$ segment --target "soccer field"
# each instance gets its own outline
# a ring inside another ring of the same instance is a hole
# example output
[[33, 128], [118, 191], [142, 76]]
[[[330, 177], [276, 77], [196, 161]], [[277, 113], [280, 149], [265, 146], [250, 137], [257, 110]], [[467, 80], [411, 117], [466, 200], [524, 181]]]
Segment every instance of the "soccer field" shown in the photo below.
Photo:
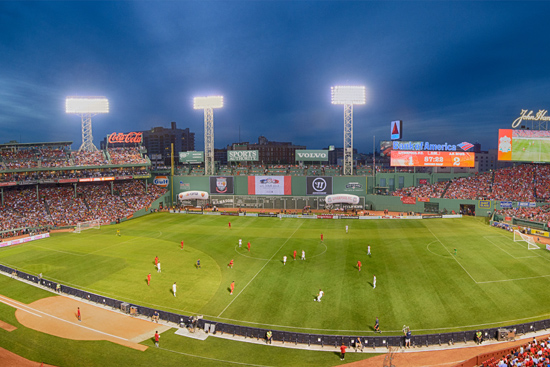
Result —
[[[550, 252], [543, 250], [528, 250], [525, 242], [513, 242], [512, 234], [489, 226], [478, 218], [414, 220], [324, 220], [210, 216], [156, 213], [116, 225], [80, 233], [59, 233], [50, 238], [0, 250], [0, 263], [65, 284], [132, 303], [184, 314], [200, 314], [209, 319], [244, 325], [313, 333], [371, 333], [375, 317], [379, 316], [382, 330], [399, 333], [405, 323], [418, 333], [440, 332], [510, 324], [549, 317]], [[154, 264], [155, 255], [160, 258], [162, 273], [157, 273]], [[320, 288], [324, 291], [322, 303], [313, 301]], [[171, 292], [173, 282], [177, 282], [177, 298]], [[230, 283], [235, 280], [235, 292], [230, 296]], [[147, 273], [152, 273], [151, 285], [147, 286]], [[360, 273], [357, 267], [358, 259], [364, 264]], [[301, 250], [306, 252], [306, 260], [300, 260]], [[367, 245], [371, 246], [372, 256], [367, 256]], [[201, 260], [201, 270], [195, 267], [197, 259]], [[232, 258], [234, 262], [233, 269], [226, 266]], [[377, 278], [376, 290], [372, 284], [374, 274]], [[282, 261], [284, 254], [289, 258], [285, 266]], [[243, 247], [238, 247], [238, 238], [243, 239]], [[181, 239], [185, 241], [184, 249], [179, 248]], [[297, 250], [297, 260], [293, 260], [293, 250]], [[247, 251], [247, 242], [251, 242], [251, 251]], [[115, 235], [120, 227], [122, 236]]]
[[531, 162], [550, 162], [550, 140], [542, 138], [540, 139], [515, 139], [512, 148], [512, 160], [516, 161]]

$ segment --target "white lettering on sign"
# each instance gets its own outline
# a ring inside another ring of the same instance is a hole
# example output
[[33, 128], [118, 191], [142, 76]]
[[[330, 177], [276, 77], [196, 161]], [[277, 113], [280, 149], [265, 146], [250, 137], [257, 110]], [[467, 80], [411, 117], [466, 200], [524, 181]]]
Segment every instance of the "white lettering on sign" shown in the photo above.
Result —
[[517, 127], [521, 124], [523, 120], [532, 121], [550, 121], [550, 116], [546, 116], [546, 115], [548, 111], [546, 110], [540, 110], [535, 114], [537, 115], [533, 115], [533, 110], [530, 110], [532, 111], [522, 109], [520, 115], [517, 119], [513, 121], [512, 125], [512, 129]]

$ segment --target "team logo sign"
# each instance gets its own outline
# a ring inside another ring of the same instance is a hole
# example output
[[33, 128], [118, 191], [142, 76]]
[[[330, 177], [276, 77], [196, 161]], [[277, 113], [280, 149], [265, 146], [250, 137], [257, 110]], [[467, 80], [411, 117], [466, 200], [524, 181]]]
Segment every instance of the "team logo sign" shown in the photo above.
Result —
[[234, 190], [233, 177], [231, 176], [210, 176], [210, 194], [233, 194]]
[[225, 193], [227, 190], [227, 181], [225, 177], [219, 177], [217, 178], [216, 179], [216, 184], [217, 192], [220, 193]]
[[332, 194], [332, 177], [327, 176], [325, 177], [306, 177], [307, 188], [306, 193], [308, 195], [327, 195]]

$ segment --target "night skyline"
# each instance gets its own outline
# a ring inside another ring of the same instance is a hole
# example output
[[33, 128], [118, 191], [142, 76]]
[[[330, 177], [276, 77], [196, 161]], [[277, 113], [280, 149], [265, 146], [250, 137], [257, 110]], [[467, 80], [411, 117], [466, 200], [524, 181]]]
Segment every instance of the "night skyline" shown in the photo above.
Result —
[[222, 148], [239, 140], [253, 142], [261, 135], [272, 141], [288, 141], [314, 149], [343, 145], [343, 108], [330, 102], [331, 85], [364, 85], [367, 90], [367, 104], [354, 107], [354, 147], [360, 152], [371, 152], [373, 141], [390, 140], [390, 120], [404, 120], [404, 139], [441, 143], [480, 142], [484, 150], [497, 147], [498, 129], [510, 128], [523, 109], [538, 111], [550, 107], [546, 94], [550, 89], [550, 72], [547, 66], [550, 36], [539, 16], [550, 11], [550, 2], [387, 2], [279, 1], [177, 2], [7, 2], [0, 2], [0, 67], [0, 118], [1, 144], [13, 140], [24, 142], [73, 141], [73, 150], [81, 145], [80, 117], [66, 114], [64, 104], [66, 96], [105, 96], [110, 100], [110, 114], [92, 117], [95, 146], [109, 133], [145, 130], [158, 126], [169, 128], [172, 121], [196, 134], [196, 150], [203, 148], [203, 112], [193, 109], [193, 96], [224, 95], [224, 107], [214, 111], [215, 148]]

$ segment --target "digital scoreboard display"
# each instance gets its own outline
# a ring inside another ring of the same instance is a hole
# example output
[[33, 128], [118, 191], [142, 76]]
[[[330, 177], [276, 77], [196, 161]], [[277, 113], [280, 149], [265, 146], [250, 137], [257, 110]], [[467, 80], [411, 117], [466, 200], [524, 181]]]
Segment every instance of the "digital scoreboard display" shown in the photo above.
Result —
[[507, 161], [536, 162], [550, 162], [550, 131], [544, 130], [528, 130], [520, 129], [516, 130], [510, 129], [499, 129], [498, 160]]
[[391, 150], [391, 166], [394, 167], [475, 167], [475, 153], [471, 152], [464, 152], [426, 151], [407, 151]]

